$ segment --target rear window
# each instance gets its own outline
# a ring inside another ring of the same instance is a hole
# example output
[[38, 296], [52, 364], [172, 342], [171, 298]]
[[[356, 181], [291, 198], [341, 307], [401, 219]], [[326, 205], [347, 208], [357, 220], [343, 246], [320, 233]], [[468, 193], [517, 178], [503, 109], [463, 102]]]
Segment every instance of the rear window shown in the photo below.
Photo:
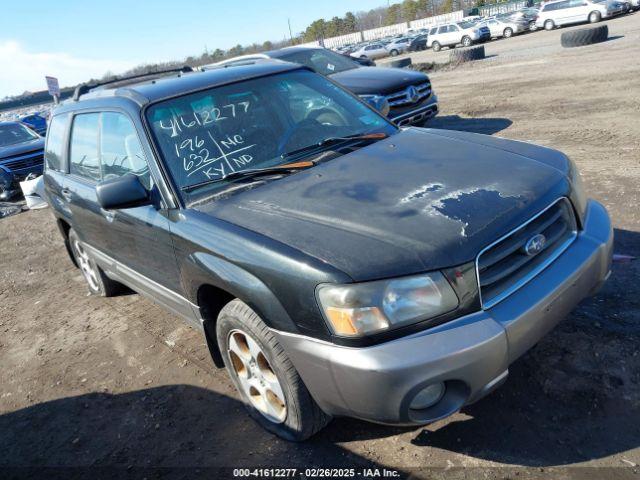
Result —
[[68, 114], [54, 116], [51, 120], [47, 134], [47, 138], [45, 150], [45, 164], [47, 169], [62, 171], [64, 170], [64, 164], [63, 159], [66, 134], [66, 129], [68, 121]]

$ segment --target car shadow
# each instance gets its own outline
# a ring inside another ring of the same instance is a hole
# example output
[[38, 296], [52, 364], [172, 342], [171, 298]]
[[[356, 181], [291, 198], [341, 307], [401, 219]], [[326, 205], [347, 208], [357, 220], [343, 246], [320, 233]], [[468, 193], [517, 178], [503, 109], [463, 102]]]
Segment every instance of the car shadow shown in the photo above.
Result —
[[497, 133], [507, 128], [513, 123], [510, 119], [504, 118], [464, 118], [457, 115], [446, 115], [444, 116], [437, 116], [426, 123], [424, 127], [464, 131], [476, 133], [480, 133], [489, 135]]
[[585, 300], [562, 322], [535, 347], [511, 366], [508, 381], [495, 392], [475, 404], [465, 407], [457, 419], [440, 427], [436, 425], [424, 429], [411, 441], [414, 445], [444, 449], [488, 461], [539, 467], [573, 464], [627, 452], [640, 446], [640, 376], [640, 358], [637, 347], [640, 330], [638, 315], [640, 311], [640, 288], [636, 279], [640, 277], [640, 232], [615, 229], [615, 251], [638, 258], [614, 262], [610, 279], [596, 295]]
[[232, 478], [232, 471], [222, 472], [216, 469], [264, 466], [299, 468], [313, 466], [382, 468], [383, 466], [355, 454], [335, 444], [316, 440], [298, 443], [284, 441], [265, 431], [247, 415], [245, 408], [238, 400], [210, 390], [188, 385], [169, 385], [120, 394], [92, 393], [45, 402], [0, 415], [0, 465], [4, 475], [28, 478], [30, 472], [42, 477], [45, 467], [55, 467], [54, 472], [67, 478], [98, 473], [109, 476], [140, 470], [149, 478], [155, 478], [154, 472], [143, 469], [162, 469], [191, 478], [197, 473], [212, 469], [210, 478]]

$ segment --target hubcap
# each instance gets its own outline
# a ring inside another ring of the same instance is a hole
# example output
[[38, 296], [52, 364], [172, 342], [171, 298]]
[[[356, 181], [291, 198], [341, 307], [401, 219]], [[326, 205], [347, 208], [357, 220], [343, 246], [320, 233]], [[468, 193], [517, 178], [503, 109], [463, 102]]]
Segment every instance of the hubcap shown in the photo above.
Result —
[[272, 422], [281, 423], [285, 420], [287, 412], [284, 392], [274, 371], [262, 350], [256, 341], [246, 333], [237, 329], [230, 331], [228, 342], [228, 351], [234, 371], [239, 381], [241, 389], [254, 407], [265, 417]]
[[86, 280], [90, 286], [94, 290], [99, 290], [97, 275], [92, 265], [88, 255], [80, 242], [76, 240], [74, 244], [75, 249], [77, 254], [77, 259], [81, 270]]

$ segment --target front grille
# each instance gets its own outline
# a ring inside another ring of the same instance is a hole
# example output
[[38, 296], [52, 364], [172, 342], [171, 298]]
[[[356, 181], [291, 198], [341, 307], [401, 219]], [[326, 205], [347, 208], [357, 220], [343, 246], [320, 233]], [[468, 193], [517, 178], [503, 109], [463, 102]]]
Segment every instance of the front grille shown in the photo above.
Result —
[[[517, 290], [537, 275], [562, 253], [577, 236], [577, 225], [571, 204], [565, 197], [558, 200], [518, 228], [482, 250], [476, 260], [476, 266], [483, 309], [490, 308]], [[535, 254], [534, 239], [541, 240], [540, 235], [544, 236], [543, 246]]]
[[19, 170], [24, 169], [43, 164], [43, 152], [39, 152], [31, 153], [12, 158], [5, 160], [0, 160], [0, 165], [7, 168], [11, 170]]
[[401, 91], [395, 92], [386, 96], [388, 102], [390, 107], [397, 107], [417, 103], [431, 95], [431, 85], [429, 81], [421, 84], [407, 87]]

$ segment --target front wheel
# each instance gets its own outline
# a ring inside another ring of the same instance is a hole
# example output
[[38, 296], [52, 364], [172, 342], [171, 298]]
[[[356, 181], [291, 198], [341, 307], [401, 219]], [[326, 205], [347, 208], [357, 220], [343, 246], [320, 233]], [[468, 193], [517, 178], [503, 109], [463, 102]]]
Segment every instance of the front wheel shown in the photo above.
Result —
[[588, 19], [590, 23], [597, 23], [601, 20], [601, 16], [600, 12], [595, 11], [590, 13]]
[[555, 25], [553, 21], [551, 20], [547, 20], [544, 22], [544, 26], [545, 30], [549, 31], [554, 29], [555, 27]]
[[287, 440], [294, 441], [301, 441], [315, 434], [329, 422], [331, 417], [325, 414], [314, 401], [290, 360], [269, 329], [255, 312], [243, 302], [236, 299], [227, 304], [220, 312], [216, 326], [218, 343], [230, 376], [252, 418], [267, 430]]
[[466, 36], [462, 38], [462, 45], [465, 47], [469, 47], [472, 43], [472, 41], [470, 37]]
[[393, 56], [397, 56], [399, 54], [398, 50], [397, 50], [394, 49], [390, 51], [390, 55]]
[[536, 21], [533, 21], [529, 23], [529, 31], [534, 32], [536, 31], [538, 27], [537, 26], [535, 22]]
[[512, 29], [508, 27], [507, 29], [506, 27], [503, 33], [503, 34], [505, 38], [509, 38], [513, 35], [513, 31]]
[[439, 52], [441, 50], [441, 46], [438, 41], [434, 41], [432, 44], [432, 48], [434, 52]]

